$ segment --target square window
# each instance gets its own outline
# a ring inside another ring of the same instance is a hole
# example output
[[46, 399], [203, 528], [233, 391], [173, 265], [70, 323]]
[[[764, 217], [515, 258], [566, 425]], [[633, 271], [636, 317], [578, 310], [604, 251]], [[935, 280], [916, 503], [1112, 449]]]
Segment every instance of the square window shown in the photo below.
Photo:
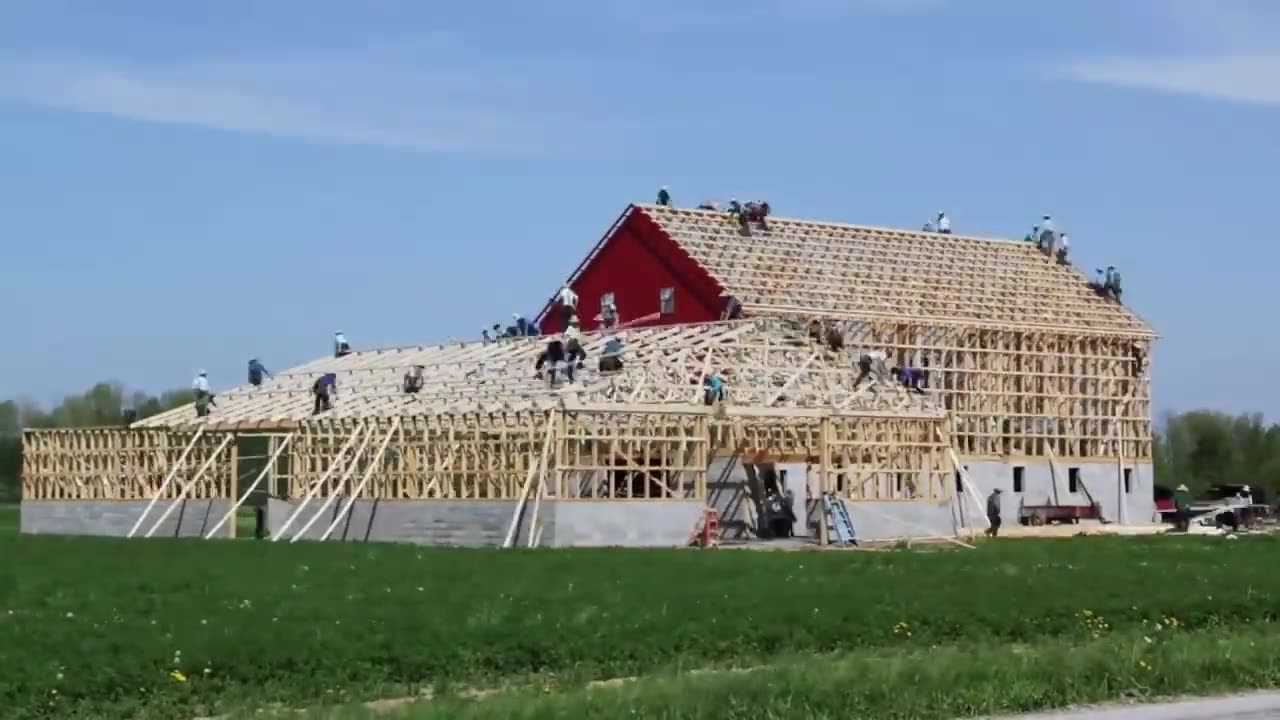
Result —
[[1013, 469], [1013, 492], [1018, 493], [1024, 492], [1024, 476], [1025, 468], [1021, 466], [1015, 466]]
[[659, 302], [659, 312], [663, 315], [668, 315], [674, 313], [674, 287], [660, 289]]
[[1074, 493], [1079, 491], [1079, 468], [1073, 467], [1068, 469], [1068, 491]]

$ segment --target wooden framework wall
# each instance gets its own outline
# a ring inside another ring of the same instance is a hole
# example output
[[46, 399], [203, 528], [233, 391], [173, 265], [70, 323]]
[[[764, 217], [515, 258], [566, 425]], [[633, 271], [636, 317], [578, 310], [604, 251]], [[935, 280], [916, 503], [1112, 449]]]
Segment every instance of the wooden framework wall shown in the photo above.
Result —
[[[320, 421], [298, 427], [284, 455], [265, 474], [265, 492], [289, 498], [340, 496], [384, 499], [507, 500], [522, 498], [531, 480], [538, 477], [545, 496], [563, 500], [698, 500], [706, 498], [707, 475], [713, 459], [737, 454], [748, 462], [804, 462], [827, 472], [810, 493], [837, 492], [851, 499], [937, 499], [945, 496], [950, 469], [941, 464], [947, 446], [940, 441], [941, 416], [878, 414], [840, 414], [792, 409], [712, 410], [690, 404], [679, 408], [630, 406], [621, 410], [609, 408]], [[115, 429], [29, 431], [24, 449], [24, 497], [28, 499], [151, 499], [194, 436], [191, 432]], [[236, 499], [238, 458], [234, 439], [195, 485], [187, 497]], [[173, 497], [228, 435], [210, 432], [200, 435], [163, 497]], [[272, 453], [280, 437], [259, 438]], [[257, 462], [248, 474], [257, 476], [264, 463]]]
[[[70, 430], [28, 430], [23, 435], [23, 498], [34, 500], [145, 500], [154, 496], [195, 435], [192, 431], [134, 430], [119, 428], [97, 428]], [[228, 498], [234, 493], [236, 463], [233, 443], [229, 444], [188, 492], [187, 497], [193, 499]], [[226, 433], [205, 432], [201, 434], [187, 454], [182, 468], [165, 490], [164, 499], [177, 497], [183, 484], [209, 459], [227, 437]]]
[[786, 422], [754, 423], [735, 422], [730, 431], [735, 439], [736, 450], [746, 462], [804, 462], [809, 466], [809, 496], [816, 497], [821, 493], [832, 493], [853, 501], [939, 501], [951, 498], [955, 469], [946, 444], [943, 417], [817, 414], [793, 418]]
[[965, 456], [999, 458], [1054, 455], [1063, 459], [1106, 461], [1122, 458], [1133, 461], [1151, 460], [1149, 340], [1116, 336], [930, 326], [902, 323], [863, 323], [843, 321], [848, 340], [863, 347], [885, 349], [892, 364], [929, 367], [929, 388], [936, 391], [948, 418], [948, 430], [958, 452]]

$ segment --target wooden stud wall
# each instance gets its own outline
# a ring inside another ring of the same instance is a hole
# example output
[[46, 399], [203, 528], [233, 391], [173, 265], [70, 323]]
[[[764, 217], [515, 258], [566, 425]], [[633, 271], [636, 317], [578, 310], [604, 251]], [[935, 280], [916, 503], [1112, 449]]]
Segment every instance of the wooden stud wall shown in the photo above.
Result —
[[[23, 435], [23, 498], [37, 500], [128, 500], [151, 499], [195, 434], [187, 431], [135, 430], [119, 428], [68, 430], [28, 430]], [[224, 450], [223, 456], [217, 459], [186, 496], [193, 499], [226, 498], [231, 496], [235, 470], [234, 455]], [[226, 435], [222, 433], [203, 433], [166, 490], [165, 497], [176, 497], [181, 487], [215, 451]]]

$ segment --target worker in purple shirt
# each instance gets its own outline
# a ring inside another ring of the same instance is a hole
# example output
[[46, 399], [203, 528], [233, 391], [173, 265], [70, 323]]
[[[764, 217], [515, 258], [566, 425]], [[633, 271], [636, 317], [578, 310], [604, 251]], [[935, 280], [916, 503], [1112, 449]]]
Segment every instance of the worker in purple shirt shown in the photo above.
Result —
[[926, 370], [919, 368], [900, 368], [896, 367], [891, 370], [892, 375], [895, 377], [905, 386], [919, 394], [924, 394], [921, 384], [927, 384], [927, 379]]
[[314, 414], [318, 414], [324, 411], [329, 411], [332, 407], [332, 401], [336, 396], [336, 373], [326, 373], [318, 378], [313, 384], [312, 391], [315, 396]]

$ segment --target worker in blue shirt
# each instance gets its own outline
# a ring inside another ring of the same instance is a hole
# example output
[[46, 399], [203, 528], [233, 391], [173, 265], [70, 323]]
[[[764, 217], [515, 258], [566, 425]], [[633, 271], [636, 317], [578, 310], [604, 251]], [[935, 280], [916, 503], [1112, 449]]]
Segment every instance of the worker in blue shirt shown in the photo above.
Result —
[[705, 405], [712, 406], [715, 402], [723, 400], [724, 394], [722, 381], [718, 374], [711, 373], [705, 376], [703, 384], [705, 389], [704, 398]]
[[252, 358], [248, 364], [248, 382], [256, 388], [261, 386], [264, 376], [270, 379], [271, 375], [257, 358]]

